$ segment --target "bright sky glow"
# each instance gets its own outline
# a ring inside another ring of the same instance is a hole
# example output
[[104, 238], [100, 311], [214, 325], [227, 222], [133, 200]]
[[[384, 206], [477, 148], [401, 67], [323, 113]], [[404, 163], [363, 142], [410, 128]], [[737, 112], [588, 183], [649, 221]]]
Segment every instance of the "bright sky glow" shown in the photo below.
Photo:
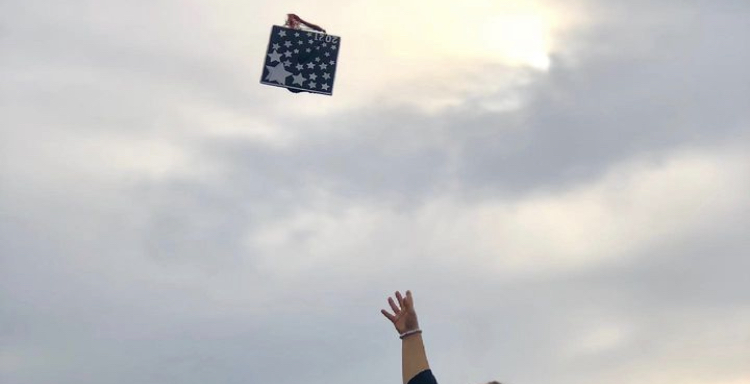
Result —
[[[402, 59], [459, 59], [467, 61], [478, 60], [493, 60], [504, 64], [521, 66], [526, 65], [543, 70], [549, 66], [548, 54], [552, 48], [553, 33], [564, 21], [553, 9], [538, 2], [502, 1], [463, 1], [459, 7], [453, 3], [433, 2], [419, 0], [402, 5], [396, 13], [387, 17], [396, 19], [381, 30], [376, 30], [383, 38], [385, 51]], [[375, 12], [392, 12], [393, 8], [386, 6], [376, 7]], [[367, 25], [371, 28], [377, 25]]]

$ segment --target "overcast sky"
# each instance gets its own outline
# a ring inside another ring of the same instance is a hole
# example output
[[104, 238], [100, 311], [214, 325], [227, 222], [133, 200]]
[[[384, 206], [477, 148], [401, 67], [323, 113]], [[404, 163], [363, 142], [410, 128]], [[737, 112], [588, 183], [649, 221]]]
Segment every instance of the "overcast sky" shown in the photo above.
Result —
[[[400, 383], [400, 342], [391, 324], [379, 313], [394, 290], [413, 290], [432, 369], [441, 384], [481, 384], [494, 379], [509, 384], [750, 384], [750, 19], [747, 0], [575, 1], [468, 0], [298, 1], [217, 0], [71, 1], [0, 0], [0, 381], [4, 384], [169, 383], [379, 384]], [[334, 96], [299, 94], [259, 84], [271, 26], [282, 23], [290, 11], [342, 37]]]

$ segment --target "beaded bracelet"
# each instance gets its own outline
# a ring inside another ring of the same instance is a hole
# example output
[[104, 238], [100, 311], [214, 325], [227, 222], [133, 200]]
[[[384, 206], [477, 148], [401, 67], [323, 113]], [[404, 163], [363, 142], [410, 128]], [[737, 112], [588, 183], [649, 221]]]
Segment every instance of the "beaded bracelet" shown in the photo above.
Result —
[[408, 331], [407, 331], [399, 335], [400, 339], [404, 339], [404, 338], [414, 334], [422, 333], [422, 330], [420, 329], [416, 329]]

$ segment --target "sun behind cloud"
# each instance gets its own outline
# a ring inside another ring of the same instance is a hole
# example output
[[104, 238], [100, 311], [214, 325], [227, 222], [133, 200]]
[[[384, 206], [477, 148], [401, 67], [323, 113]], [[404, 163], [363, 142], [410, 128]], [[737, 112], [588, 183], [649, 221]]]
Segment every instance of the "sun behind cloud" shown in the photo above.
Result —
[[468, 0], [461, 3], [419, 0], [406, 3], [387, 0], [368, 8], [367, 17], [358, 18], [357, 28], [348, 30], [343, 40], [351, 42], [342, 51], [340, 74], [339, 94], [346, 94], [351, 101], [364, 94], [369, 100], [375, 97], [388, 104], [413, 106], [430, 113], [454, 106], [481, 95], [501, 93], [516, 86], [520, 77], [527, 76], [530, 70], [544, 73], [550, 68], [550, 54], [555, 51], [561, 33], [579, 22], [574, 9], [562, 11], [542, 1], [524, 2], [513, 0]]
[[506, 65], [527, 66], [542, 70], [549, 69], [549, 54], [553, 46], [554, 31], [565, 21], [562, 15], [550, 7], [539, 3], [521, 2], [510, 0], [493, 2], [481, 1], [469, 1], [460, 6], [450, 5], [438, 6], [432, 2], [415, 1], [404, 7], [395, 21], [381, 32], [387, 37], [386, 52], [403, 59], [465, 59], [498, 62]]

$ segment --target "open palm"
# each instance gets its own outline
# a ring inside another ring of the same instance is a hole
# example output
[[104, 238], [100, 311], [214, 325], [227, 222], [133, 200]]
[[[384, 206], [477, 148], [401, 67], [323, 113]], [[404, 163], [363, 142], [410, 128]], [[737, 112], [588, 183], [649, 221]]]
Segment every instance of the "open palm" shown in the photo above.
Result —
[[406, 297], [403, 297], [399, 291], [395, 292], [397, 302], [390, 297], [388, 298], [388, 302], [394, 314], [392, 314], [384, 309], [380, 312], [392, 322], [396, 329], [401, 334], [411, 330], [415, 330], [419, 328], [417, 317], [413, 303], [413, 298], [411, 292], [407, 290], [406, 293]]

